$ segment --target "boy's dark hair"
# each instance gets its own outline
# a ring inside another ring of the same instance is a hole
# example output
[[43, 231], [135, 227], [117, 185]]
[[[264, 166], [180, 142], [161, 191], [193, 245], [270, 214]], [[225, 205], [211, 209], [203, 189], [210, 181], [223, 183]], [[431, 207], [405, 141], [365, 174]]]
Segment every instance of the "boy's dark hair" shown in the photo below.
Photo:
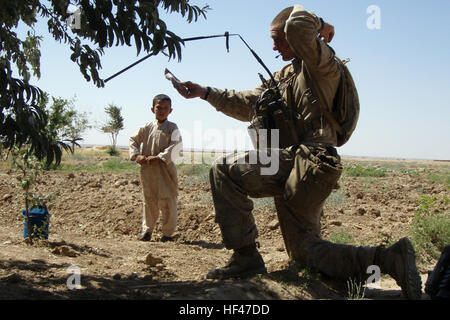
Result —
[[160, 94], [156, 95], [153, 99], [153, 103], [152, 106], [154, 107], [157, 101], [169, 101], [170, 107], [171, 105], [171, 101], [170, 97], [164, 94]]

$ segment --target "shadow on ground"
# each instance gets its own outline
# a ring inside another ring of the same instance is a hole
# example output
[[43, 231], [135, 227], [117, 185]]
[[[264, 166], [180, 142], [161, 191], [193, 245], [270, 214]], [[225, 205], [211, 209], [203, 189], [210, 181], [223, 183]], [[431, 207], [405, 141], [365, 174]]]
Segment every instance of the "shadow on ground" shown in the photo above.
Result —
[[[66, 284], [74, 285], [76, 282], [71, 274], [66, 273], [69, 264], [48, 264], [42, 260], [23, 261], [17, 260], [0, 260], [0, 268], [6, 271], [11, 270], [10, 274], [0, 278], [0, 299], [4, 300], [17, 299], [85, 299], [121, 299], [158, 300], [162, 299], [177, 300], [245, 300], [252, 299], [267, 300], [342, 299], [339, 293], [318, 279], [311, 279], [299, 276], [296, 272], [288, 269], [257, 276], [248, 279], [216, 281], [205, 280], [195, 281], [161, 281], [154, 279], [151, 274], [141, 277], [131, 274], [130, 276], [118, 277], [106, 275], [80, 275], [80, 288], [70, 290]], [[33, 277], [28, 276], [31, 271]]]

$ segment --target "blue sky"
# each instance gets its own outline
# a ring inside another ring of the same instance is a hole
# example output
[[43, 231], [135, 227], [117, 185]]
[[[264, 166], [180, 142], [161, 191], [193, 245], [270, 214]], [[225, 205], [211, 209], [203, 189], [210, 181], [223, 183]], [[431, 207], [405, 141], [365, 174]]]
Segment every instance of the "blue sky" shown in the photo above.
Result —
[[[358, 126], [349, 142], [338, 150], [343, 155], [417, 159], [450, 159], [450, 28], [447, 23], [450, 12], [450, 1], [432, 0], [425, 2], [414, 1], [360, 0], [333, 1], [329, 0], [296, 2], [292, 1], [250, 0], [245, 1], [193, 0], [191, 4], [200, 5], [209, 4], [212, 9], [205, 19], [189, 24], [178, 15], [166, 15], [165, 20], [170, 30], [182, 37], [238, 32], [259, 55], [273, 73], [286, 64], [276, 57], [269, 34], [269, 24], [277, 13], [287, 6], [301, 4], [335, 26], [336, 34], [331, 44], [339, 57], [352, 59], [348, 65], [358, 88], [361, 110]], [[70, 50], [62, 44], [56, 43], [47, 32], [45, 23], [40, 23], [35, 30], [45, 37], [41, 47], [41, 78], [32, 81], [54, 97], [75, 98], [77, 110], [90, 112], [91, 123], [106, 121], [104, 107], [111, 103], [121, 106], [126, 128], [119, 133], [118, 144], [127, 146], [130, 135], [154, 117], [149, 108], [154, 95], [165, 92], [172, 98], [174, 110], [169, 118], [180, 127], [186, 147], [210, 149], [249, 149], [249, 141], [245, 133], [247, 124], [227, 117], [201, 99], [184, 100], [164, 77], [164, 69], [168, 68], [179, 78], [219, 88], [238, 89], [251, 89], [260, 84], [258, 73], [267, 74], [238, 38], [230, 38], [230, 53], [226, 52], [224, 38], [187, 43], [182, 53], [182, 61], [169, 60], [164, 56], [152, 57], [107, 83], [105, 88], [96, 88], [92, 82], [86, 82], [75, 64], [69, 60]], [[145, 55], [136, 56], [135, 47], [113, 47], [105, 51], [102, 61], [101, 77], [106, 78]], [[110, 144], [107, 135], [93, 129], [84, 134], [85, 144]], [[368, 29], [367, 22], [374, 12], [367, 13], [367, 8], [374, 4], [380, 11], [380, 29]]]

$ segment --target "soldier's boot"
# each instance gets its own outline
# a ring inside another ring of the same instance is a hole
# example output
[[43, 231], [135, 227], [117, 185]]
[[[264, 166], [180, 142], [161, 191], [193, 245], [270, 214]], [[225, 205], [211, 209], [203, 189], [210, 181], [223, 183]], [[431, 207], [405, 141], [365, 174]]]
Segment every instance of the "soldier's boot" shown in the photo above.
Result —
[[239, 249], [236, 249], [228, 262], [224, 267], [210, 270], [205, 278], [210, 279], [218, 279], [241, 278], [251, 277], [252, 275], [268, 273], [266, 268], [262, 257], [256, 247], [256, 243]]
[[440, 257], [437, 263], [432, 272], [429, 272], [427, 280], [425, 284], [425, 292], [434, 300], [450, 300], [450, 245], [444, 248]]
[[403, 295], [408, 299], [417, 300], [421, 298], [421, 278], [416, 266], [415, 255], [415, 251], [412, 244], [408, 238], [403, 238], [388, 248], [385, 248], [381, 246], [376, 248], [375, 259], [374, 263], [379, 266], [382, 273], [388, 274], [396, 280], [397, 284], [401, 287]]

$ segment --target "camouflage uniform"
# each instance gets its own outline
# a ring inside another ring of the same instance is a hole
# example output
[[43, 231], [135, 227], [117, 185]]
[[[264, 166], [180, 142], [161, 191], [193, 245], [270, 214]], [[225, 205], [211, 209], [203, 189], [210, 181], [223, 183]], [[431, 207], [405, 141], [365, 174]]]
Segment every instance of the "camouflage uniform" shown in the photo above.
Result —
[[[224, 243], [227, 249], [237, 249], [254, 243], [258, 233], [252, 213], [253, 203], [247, 196], [255, 198], [274, 196], [280, 226], [289, 256], [303, 265], [313, 267], [330, 276], [339, 278], [360, 277], [366, 275], [366, 268], [374, 263], [376, 247], [359, 247], [337, 244], [321, 239], [320, 232], [320, 220], [325, 200], [336, 186], [342, 170], [340, 158], [333, 147], [338, 143], [335, 131], [322, 115], [320, 109], [305, 82], [305, 71], [321, 90], [328, 106], [332, 104], [340, 79], [340, 74], [331, 48], [317, 37], [321, 22], [314, 14], [306, 12], [302, 6], [295, 6], [285, 26], [286, 37], [297, 57], [293, 62], [274, 74], [274, 78], [279, 82], [282, 96], [288, 107], [297, 109], [296, 129], [301, 145], [280, 149], [271, 149], [272, 158], [275, 154], [279, 162], [279, 171], [273, 175], [260, 175], [260, 169], [266, 165], [249, 163], [256, 151], [250, 151], [218, 159], [214, 162], [210, 172], [210, 178], [217, 222], [221, 229]], [[253, 106], [266, 88], [262, 85], [252, 90], [246, 91], [224, 90], [212, 88], [207, 99], [218, 111], [242, 121], [251, 121], [254, 115]]]

